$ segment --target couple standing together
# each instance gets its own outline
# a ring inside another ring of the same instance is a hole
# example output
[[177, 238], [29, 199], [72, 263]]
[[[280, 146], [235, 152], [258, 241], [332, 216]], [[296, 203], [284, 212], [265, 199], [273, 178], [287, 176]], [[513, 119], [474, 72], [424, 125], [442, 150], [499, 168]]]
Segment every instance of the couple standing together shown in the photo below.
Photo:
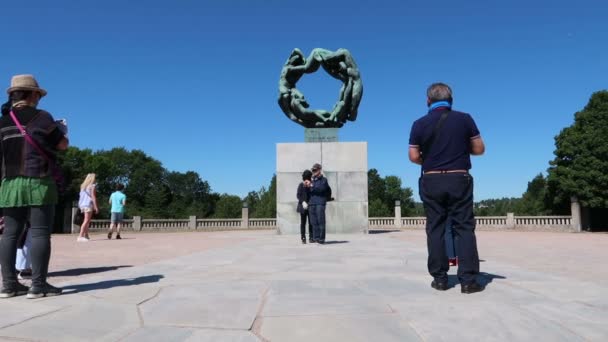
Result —
[[302, 175], [302, 181], [299, 185], [297, 191], [297, 200], [298, 198], [297, 212], [300, 213], [300, 228], [302, 243], [306, 245], [306, 238], [305, 231], [307, 219], [309, 220], [309, 242], [323, 244], [325, 243], [326, 230], [325, 211], [327, 201], [331, 199], [331, 189], [326, 179], [322, 173], [322, 166], [316, 162], [310, 170], [305, 170]]

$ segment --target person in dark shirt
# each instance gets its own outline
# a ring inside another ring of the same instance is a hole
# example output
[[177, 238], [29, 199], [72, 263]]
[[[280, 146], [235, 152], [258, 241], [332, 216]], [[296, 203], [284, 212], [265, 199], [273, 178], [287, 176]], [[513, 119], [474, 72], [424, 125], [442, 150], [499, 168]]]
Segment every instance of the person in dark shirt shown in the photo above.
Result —
[[485, 146], [475, 122], [469, 114], [452, 110], [452, 90], [448, 85], [441, 83], [434, 83], [427, 90], [427, 104], [429, 108], [428, 114], [415, 121], [412, 126], [409, 143], [409, 159], [422, 167], [422, 174], [419, 180], [419, 193], [424, 205], [427, 220], [426, 227], [428, 253], [428, 269], [433, 279], [431, 286], [438, 290], [448, 290], [447, 273], [449, 268], [445, 245], [446, 219], [451, 218], [453, 233], [457, 239], [458, 273], [462, 293], [472, 293], [482, 291], [483, 287], [476, 281], [476, 276], [479, 272], [479, 260], [475, 232], [475, 220], [473, 212], [473, 179], [469, 172], [471, 168], [470, 155], [482, 155], [485, 151]]
[[316, 242], [320, 244], [325, 244], [326, 228], [325, 211], [328, 198], [329, 189], [329, 185], [326, 178], [322, 175], [322, 166], [317, 163], [313, 165], [312, 169], [313, 176], [312, 181], [305, 181], [306, 186], [310, 187], [309, 214], [311, 223], [313, 228], [313, 242]]
[[[0, 205], [3, 209], [5, 224], [5, 228], [0, 245], [0, 259], [2, 278], [2, 288], [0, 292], [0, 299], [26, 294], [31, 299], [62, 294], [62, 290], [47, 283], [48, 268], [51, 251], [50, 233], [52, 229], [54, 210], [58, 197], [58, 190], [53, 174], [57, 171], [56, 154], [58, 150], [65, 150], [69, 144], [65, 134], [67, 129], [54, 120], [50, 113], [36, 108], [40, 99], [46, 95], [46, 91], [40, 87], [32, 75], [17, 75], [12, 78], [11, 86], [7, 91], [9, 99], [2, 107], [2, 116], [0, 120], [0, 154], [2, 169], [2, 184], [0, 188]], [[15, 266], [17, 246], [17, 240], [24, 228], [26, 220], [30, 223], [31, 239], [32, 284], [31, 289], [18, 282]], [[23, 127], [27, 136], [20, 131], [19, 124]], [[25, 139], [28, 135], [32, 140]]]
[[[309, 213], [308, 207], [309, 197], [309, 193], [310, 187], [305, 186], [305, 182], [311, 183], [312, 177], [312, 172], [309, 170], [305, 170], [302, 175], [302, 182], [298, 184], [297, 193], [298, 204], [297, 207], [297, 212], [300, 213], [301, 222], [300, 226], [301, 238], [303, 244], [306, 244], [306, 226], [307, 220]], [[312, 226], [309, 219], [308, 225], [309, 235], [309, 242], [313, 242]]]

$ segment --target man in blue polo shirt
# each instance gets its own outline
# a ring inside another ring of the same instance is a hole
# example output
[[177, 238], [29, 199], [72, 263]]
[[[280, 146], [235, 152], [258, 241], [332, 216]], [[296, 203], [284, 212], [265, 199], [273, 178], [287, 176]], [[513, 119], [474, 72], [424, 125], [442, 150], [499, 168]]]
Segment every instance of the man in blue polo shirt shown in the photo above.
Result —
[[454, 235], [458, 237], [457, 252], [459, 259], [458, 275], [462, 293], [473, 293], [482, 291], [483, 287], [476, 280], [476, 276], [479, 272], [479, 259], [475, 234], [475, 220], [473, 212], [473, 179], [469, 172], [471, 166], [470, 155], [480, 155], [484, 153], [485, 146], [473, 118], [468, 114], [452, 110], [452, 91], [448, 85], [441, 83], [434, 83], [427, 90], [427, 104], [429, 108], [428, 114], [415, 121], [411, 130], [409, 144], [409, 160], [422, 166], [422, 174], [419, 181], [419, 193], [424, 205], [427, 221], [426, 227], [428, 254], [428, 270], [434, 279], [431, 284], [434, 289], [443, 291], [448, 289], [447, 274], [449, 267], [444, 240], [446, 221], [448, 217], [452, 220]]

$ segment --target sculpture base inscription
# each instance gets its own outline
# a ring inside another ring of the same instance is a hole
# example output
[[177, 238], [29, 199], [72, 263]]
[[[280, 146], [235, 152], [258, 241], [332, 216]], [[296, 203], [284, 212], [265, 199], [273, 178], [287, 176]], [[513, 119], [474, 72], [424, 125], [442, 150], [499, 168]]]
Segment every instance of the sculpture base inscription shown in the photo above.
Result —
[[338, 128], [305, 128], [305, 143], [316, 142], [338, 142]]

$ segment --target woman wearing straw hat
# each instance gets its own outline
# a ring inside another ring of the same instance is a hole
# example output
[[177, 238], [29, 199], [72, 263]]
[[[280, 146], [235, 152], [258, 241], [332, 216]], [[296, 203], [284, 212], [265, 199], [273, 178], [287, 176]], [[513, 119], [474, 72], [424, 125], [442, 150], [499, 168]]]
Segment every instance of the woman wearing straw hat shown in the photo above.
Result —
[[[7, 91], [9, 97], [8, 102], [2, 105], [2, 116], [0, 120], [0, 132], [2, 167], [2, 183], [0, 189], [0, 206], [4, 211], [5, 229], [0, 244], [0, 261], [2, 277], [2, 288], [0, 292], [0, 299], [26, 294], [28, 299], [61, 294], [62, 290], [47, 284], [48, 267], [51, 251], [50, 235], [54, 214], [54, 208], [58, 198], [58, 190], [53, 176], [57, 168], [56, 161], [56, 151], [67, 149], [66, 127], [58, 124], [48, 112], [36, 108], [40, 99], [48, 93], [40, 87], [32, 75], [17, 75], [12, 78], [10, 87]], [[31, 252], [32, 270], [32, 285], [30, 289], [18, 282], [15, 267], [17, 240], [27, 221], [31, 224], [32, 240]]]

